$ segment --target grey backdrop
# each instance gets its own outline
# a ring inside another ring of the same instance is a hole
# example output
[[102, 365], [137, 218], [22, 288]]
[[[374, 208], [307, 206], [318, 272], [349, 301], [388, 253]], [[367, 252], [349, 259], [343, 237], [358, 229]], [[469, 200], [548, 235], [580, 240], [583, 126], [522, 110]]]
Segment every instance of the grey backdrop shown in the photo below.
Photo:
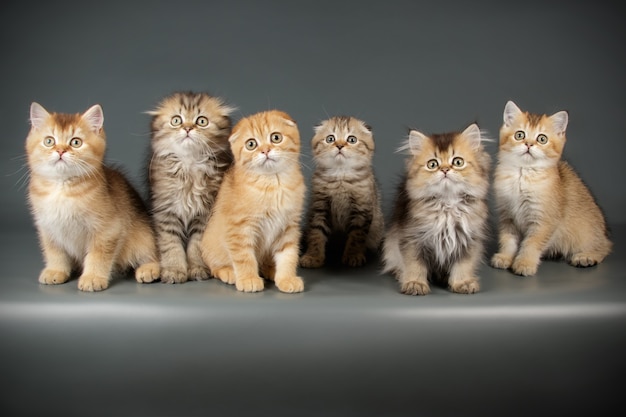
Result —
[[[139, 187], [149, 140], [149, 117], [144, 112], [164, 96], [176, 90], [202, 90], [218, 95], [239, 108], [234, 119], [273, 107], [287, 111], [298, 121], [304, 144], [302, 160], [307, 177], [312, 172], [309, 143], [314, 125], [330, 115], [347, 114], [362, 118], [373, 127], [377, 146], [375, 165], [388, 210], [404, 157], [394, 152], [411, 127], [433, 132], [461, 129], [474, 120], [496, 139], [505, 102], [511, 98], [524, 110], [552, 113], [565, 108], [571, 114], [565, 155], [592, 189], [612, 224], [626, 223], [626, 197], [620, 171], [623, 164], [626, 126], [624, 24], [614, 2], [516, 1], [384, 1], [318, 1], [269, 1], [41, 2], [6, 2], [1, 6], [0, 35], [2, 50], [0, 111], [3, 132], [0, 218], [6, 227], [32, 228], [25, 200], [26, 182], [23, 147], [28, 128], [29, 103], [37, 101], [53, 112], [81, 112], [97, 102], [103, 106], [108, 137], [108, 160], [122, 164]], [[493, 141], [488, 147], [494, 155], [498, 145]]]

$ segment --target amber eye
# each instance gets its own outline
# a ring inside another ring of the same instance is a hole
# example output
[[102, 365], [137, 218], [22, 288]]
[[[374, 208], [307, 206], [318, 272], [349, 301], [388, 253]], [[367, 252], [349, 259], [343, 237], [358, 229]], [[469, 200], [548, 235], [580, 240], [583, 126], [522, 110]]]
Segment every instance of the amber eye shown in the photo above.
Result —
[[199, 116], [196, 120], [196, 124], [201, 127], [205, 127], [209, 125], [209, 121], [207, 117], [201, 116]]
[[428, 169], [432, 170], [436, 169], [439, 165], [438, 161], [436, 159], [432, 159], [428, 161], [426, 166], [427, 166]]
[[330, 135], [326, 137], [326, 141], [327, 143], [331, 143], [335, 142], [335, 137], [334, 135]]
[[83, 143], [83, 141], [79, 138], [72, 138], [70, 142], [70, 146], [74, 148], [76, 148], [80, 147]]
[[281, 142], [283, 138], [282, 134], [278, 133], [279, 132], [275, 132], [270, 135], [270, 139], [272, 143], [279, 143]]
[[349, 137], [348, 135], [347, 141], [348, 143], [353, 144], [357, 143], [357, 138], [355, 136], [351, 135]]
[[172, 126], [178, 126], [182, 124], [182, 118], [179, 116], [173, 116], [170, 122]]
[[521, 131], [516, 131], [514, 136], [515, 140], [521, 140], [525, 139], [525, 132], [520, 130]]
[[248, 139], [245, 144], [246, 149], [250, 150], [254, 150], [257, 146], [257, 141], [254, 139]]
[[47, 147], [52, 147], [54, 144], [55, 146], [55, 139], [51, 137], [47, 137], [43, 140], [43, 144]]
[[546, 144], [548, 142], [548, 138], [547, 136], [543, 134], [539, 134], [536, 139], [538, 143], [542, 144]]
[[463, 158], [459, 157], [455, 157], [452, 161], [453, 166], [459, 168], [464, 166], [465, 164], [465, 162]]

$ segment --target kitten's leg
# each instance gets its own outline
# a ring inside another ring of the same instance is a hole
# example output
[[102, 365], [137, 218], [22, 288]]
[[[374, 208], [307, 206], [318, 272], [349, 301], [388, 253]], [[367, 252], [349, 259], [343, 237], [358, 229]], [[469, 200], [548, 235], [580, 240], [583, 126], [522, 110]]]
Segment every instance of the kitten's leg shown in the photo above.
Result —
[[372, 222], [372, 212], [356, 210], [351, 213], [351, 220], [348, 229], [348, 234], [342, 258], [342, 263], [353, 267], [362, 266], [366, 261], [366, 252], [367, 248], [366, 244], [367, 240], [367, 234]]
[[187, 260], [182, 237], [181, 232], [177, 230], [178, 225], [168, 223], [162, 220], [157, 222], [157, 241], [160, 255], [161, 275], [161, 281], [165, 283], [182, 283], [186, 282], [188, 278], [187, 273]]
[[328, 223], [330, 214], [330, 203], [327, 198], [317, 195], [312, 204], [310, 218], [307, 230], [307, 250], [300, 258], [300, 265], [305, 268], [318, 268], [324, 266], [327, 240], [331, 232], [331, 229]]
[[43, 284], [61, 284], [67, 282], [70, 276], [72, 268], [72, 260], [66, 252], [60, 248], [46, 236], [42, 234], [41, 242], [45, 261], [45, 267], [41, 272], [39, 278], [39, 282]]
[[415, 251], [406, 247], [406, 245], [401, 245], [401, 249], [403, 261], [403, 267], [399, 273], [398, 279], [400, 283], [401, 291], [403, 294], [412, 295], [426, 295], [430, 293], [430, 287], [428, 281], [428, 271], [426, 263], [421, 259], [415, 258]]
[[505, 269], [510, 268], [517, 252], [519, 243], [519, 235], [511, 219], [505, 219], [501, 221], [499, 233], [499, 249], [498, 253], [494, 254], [491, 259], [491, 264], [494, 268]]
[[113, 227], [108, 230], [106, 234], [94, 237], [94, 241], [85, 258], [83, 271], [78, 281], [78, 286], [79, 290], [91, 292], [104, 290], [109, 287], [109, 282], [117, 254], [118, 255], [123, 234], [117, 227]]
[[520, 244], [520, 249], [512, 264], [511, 269], [516, 275], [529, 276], [536, 274], [539, 265], [541, 260], [541, 256], [555, 230], [555, 225], [551, 222], [544, 218], [538, 225], [530, 227], [525, 237]]
[[289, 293], [295, 293], [304, 291], [304, 284], [302, 278], [297, 275], [299, 230], [297, 225], [289, 225], [280, 239], [276, 244], [277, 249], [274, 254], [275, 270], [274, 279], [276, 287], [282, 292]]
[[209, 278], [209, 271], [202, 258], [201, 249], [202, 232], [197, 232], [192, 234], [188, 242], [187, 249], [188, 275], [191, 280], [205, 280]]
[[[226, 237], [226, 245], [232, 261], [235, 279], [235, 285], [238, 291], [247, 292], [257, 292], [264, 290], [264, 281], [259, 275], [259, 267], [255, 251], [255, 243], [253, 239], [254, 234], [250, 231], [246, 229], [238, 229]], [[220, 272], [216, 271], [214, 273], [218, 274]]]
[[449, 288], [452, 292], [466, 294], [472, 294], [478, 292], [480, 288], [478, 276], [476, 277], [475, 272], [481, 260], [482, 248], [482, 244], [475, 243], [470, 253], [467, 257], [456, 262], [451, 268], [448, 283]]
[[136, 255], [136, 264], [139, 264], [135, 270], [135, 278], [138, 283], [149, 283], [158, 279], [160, 275], [160, 266], [158, 259], [156, 244], [152, 230], [148, 226], [145, 229], [139, 232], [137, 237], [133, 236], [130, 238], [139, 242], [143, 242], [141, 250]]

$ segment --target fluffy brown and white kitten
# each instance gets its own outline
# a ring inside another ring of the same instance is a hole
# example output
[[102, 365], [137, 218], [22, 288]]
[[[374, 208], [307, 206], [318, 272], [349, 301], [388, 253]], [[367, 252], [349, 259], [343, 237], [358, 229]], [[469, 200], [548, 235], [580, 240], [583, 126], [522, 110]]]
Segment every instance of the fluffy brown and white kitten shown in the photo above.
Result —
[[232, 161], [228, 140], [231, 129], [230, 113], [235, 109], [224, 104], [222, 100], [204, 93], [178, 92], [163, 99], [154, 110], [149, 112], [152, 116], [151, 127], [152, 135], [149, 174], [153, 220], [156, 228], [161, 268], [161, 281], [167, 283], [183, 283], [189, 279], [200, 280], [209, 278], [209, 273], [201, 258], [200, 241], [225, 172]]
[[284, 112], [273, 110], [251, 115], [240, 120], [235, 126], [229, 140], [234, 157], [234, 164], [227, 172], [216, 199], [213, 214], [209, 220], [202, 239], [202, 249], [203, 259], [209, 267], [212, 275], [244, 292], [256, 292], [264, 289], [264, 282], [260, 275], [274, 282], [280, 291], [289, 293], [302, 292], [304, 287], [303, 280], [296, 275], [299, 252], [300, 225], [304, 201], [305, 185], [299, 162], [300, 150], [300, 140], [298, 128], [294, 120]]
[[498, 162], [494, 177], [494, 187], [497, 209], [499, 213], [499, 251], [490, 259], [493, 267], [505, 269], [510, 268], [515, 274], [526, 276], [536, 274], [542, 256], [554, 257], [561, 256], [573, 266], [586, 267], [599, 263], [610, 253], [612, 244], [608, 237], [607, 226], [604, 216], [589, 190], [569, 164], [561, 159], [566, 139], [565, 133], [568, 122], [568, 113], [562, 110], [550, 116], [522, 111], [510, 100], [505, 106], [499, 144]]
[[480, 129], [475, 123], [460, 133], [435, 134], [427, 136], [415, 130], [410, 130], [408, 142], [402, 149], [409, 149], [412, 155], [408, 161], [406, 175], [399, 188], [390, 227], [385, 236], [383, 247], [384, 272], [392, 272], [400, 282], [402, 293], [410, 295], [424, 295], [430, 292], [429, 280], [433, 282], [443, 281], [451, 291], [458, 293], [476, 293], [479, 289], [479, 279], [476, 275], [476, 270], [482, 259], [488, 216], [487, 193], [488, 195], [490, 157], [484, 149]]
[[159, 277], [159, 266], [154, 235], [148, 213], [138, 193], [120, 172], [104, 165], [106, 142], [103, 126], [104, 118], [101, 106], [95, 104], [82, 114], [48, 113], [39, 103], [32, 103], [30, 110], [31, 129], [26, 140], [26, 148], [30, 173], [28, 197], [45, 260], [45, 266], [39, 277], [39, 282], [46, 284], [61, 284], [67, 281], [74, 270], [81, 270], [77, 288], [84, 291], [99, 291], [108, 288], [112, 273], [116, 269], [136, 268], [135, 277], [138, 282], [151, 282]]
[[312, 194], [306, 231], [306, 252], [300, 257], [300, 265], [309, 268], [315, 268], [323, 266], [325, 262], [327, 240], [332, 233], [339, 232], [347, 235], [341, 263], [351, 266], [362, 266], [366, 261], [366, 250], [378, 251], [384, 230], [384, 224], [381, 206], [381, 199], [372, 165], [375, 144], [371, 128], [362, 121], [352, 117], [337, 116], [324, 121], [316, 127], [311, 143], [316, 167], [312, 177]]

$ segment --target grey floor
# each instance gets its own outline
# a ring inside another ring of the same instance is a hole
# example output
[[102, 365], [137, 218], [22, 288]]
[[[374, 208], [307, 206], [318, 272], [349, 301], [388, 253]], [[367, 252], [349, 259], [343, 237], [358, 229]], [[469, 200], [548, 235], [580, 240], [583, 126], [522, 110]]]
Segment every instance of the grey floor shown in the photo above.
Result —
[[523, 278], [484, 265], [480, 272], [483, 291], [474, 295], [455, 295], [439, 287], [426, 297], [401, 296], [391, 276], [379, 275], [377, 259], [360, 269], [329, 268], [300, 271], [306, 282], [306, 292], [295, 295], [281, 294], [271, 285], [261, 294], [244, 294], [215, 280], [178, 285], [138, 284], [128, 277], [117, 277], [108, 291], [93, 294], [78, 292], [75, 280], [60, 286], [40, 286], [36, 279], [42, 264], [34, 231], [2, 234], [4, 273], [0, 282], [0, 369], [3, 385], [0, 395], [2, 416], [58, 415], [69, 416], [448, 416], [604, 415], [612, 407], [620, 407], [625, 367], [626, 281], [626, 226], [614, 227], [615, 252], [600, 266], [580, 270], [560, 262], [544, 262], [536, 276]]

